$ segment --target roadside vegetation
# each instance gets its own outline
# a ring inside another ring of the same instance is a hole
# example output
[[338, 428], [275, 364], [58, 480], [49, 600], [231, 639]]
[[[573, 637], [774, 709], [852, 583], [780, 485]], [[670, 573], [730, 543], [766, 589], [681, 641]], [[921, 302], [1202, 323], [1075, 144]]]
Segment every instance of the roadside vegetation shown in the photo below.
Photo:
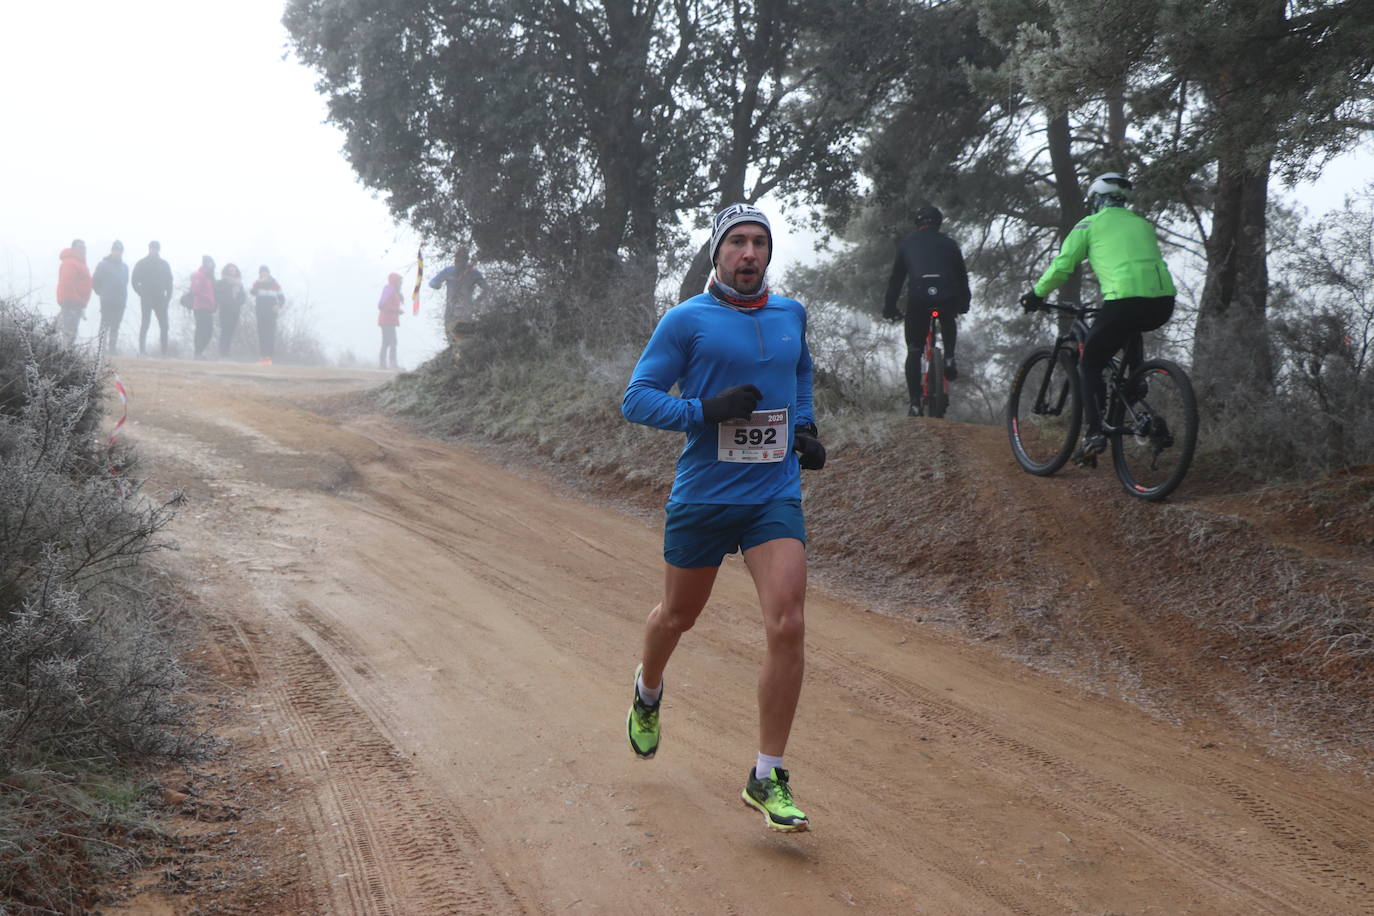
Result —
[[108, 449], [102, 427], [110, 388], [99, 361], [88, 350], [64, 348], [48, 322], [13, 301], [0, 300], [0, 912], [79, 913], [103, 902], [91, 891], [114, 871], [134, 867], [140, 842], [150, 836], [148, 767], [197, 760], [209, 747], [196, 730], [193, 708], [183, 690], [187, 675], [177, 659], [187, 636], [176, 603], [156, 579], [148, 558], [168, 546], [161, 533], [173, 516], [173, 506], [150, 500], [138, 485], [134, 455], [125, 448]]

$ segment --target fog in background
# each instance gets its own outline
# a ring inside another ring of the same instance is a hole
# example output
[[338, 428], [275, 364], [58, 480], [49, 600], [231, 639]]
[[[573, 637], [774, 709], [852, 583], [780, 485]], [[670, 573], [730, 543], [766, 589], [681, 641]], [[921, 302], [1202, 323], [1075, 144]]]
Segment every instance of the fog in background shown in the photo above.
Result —
[[[138, 0], [123, 5], [75, 0], [61, 6], [7, 3], [0, 33], [0, 90], [6, 127], [0, 148], [0, 294], [17, 295], [53, 315], [59, 251], [77, 237], [85, 239], [92, 270], [116, 237], [125, 243], [125, 261], [132, 267], [156, 238], [179, 283], [198, 265], [202, 253], [240, 266], [247, 286], [265, 263], [282, 284], [290, 309], [308, 309], [319, 337], [334, 358], [348, 351], [370, 364], [377, 352], [376, 302], [388, 272], [401, 272], [407, 300], [414, 280], [416, 236], [393, 222], [384, 205], [359, 184], [342, 154], [343, 134], [325, 123], [325, 101], [313, 90], [314, 74], [288, 54], [280, 0], [244, 0], [231, 4], [191, 0]], [[1295, 195], [1314, 216], [1339, 205], [1344, 195], [1371, 180], [1368, 148], [1333, 162], [1317, 185], [1300, 187]], [[405, 312], [399, 334], [400, 363], [412, 368], [442, 347], [442, 292], [424, 287], [420, 315]], [[764, 201], [777, 226], [775, 282], [787, 262], [810, 259], [814, 239], [806, 232], [789, 232], [782, 213]], [[140, 310], [133, 294], [120, 332], [124, 353], [135, 347]], [[426, 252], [426, 277], [443, 266], [438, 242], [430, 239]], [[93, 296], [81, 334], [90, 339], [98, 326], [98, 303]], [[173, 303], [173, 324], [191, 319]]]
[[[125, 5], [76, 0], [62, 5], [6, 4], [0, 36], [0, 82], [7, 128], [0, 144], [3, 219], [0, 223], [0, 294], [28, 294], [32, 303], [52, 313], [59, 253], [75, 236], [85, 239], [92, 270], [116, 237], [125, 243], [125, 261], [132, 267], [156, 238], [179, 283], [198, 266], [202, 253], [240, 266], [247, 286], [268, 265], [283, 286], [289, 309], [309, 308], [319, 336], [332, 356], [348, 349], [367, 361], [375, 360], [379, 343], [375, 306], [389, 271], [402, 272], [407, 301], [414, 277], [416, 237], [393, 223], [384, 205], [359, 184], [341, 153], [343, 134], [324, 123], [325, 101], [313, 90], [313, 74], [286, 54], [280, 0], [243, 0], [231, 4], [189, 0], [136, 0]], [[398, 347], [401, 365], [413, 366], [441, 347], [442, 292], [424, 289], [420, 316], [403, 315]], [[124, 353], [135, 346], [140, 312], [133, 294], [120, 335]], [[93, 296], [81, 336], [94, 336], [100, 311]], [[191, 319], [173, 302], [173, 323]], [[426, 262], [427, 276], [441, 266]]]

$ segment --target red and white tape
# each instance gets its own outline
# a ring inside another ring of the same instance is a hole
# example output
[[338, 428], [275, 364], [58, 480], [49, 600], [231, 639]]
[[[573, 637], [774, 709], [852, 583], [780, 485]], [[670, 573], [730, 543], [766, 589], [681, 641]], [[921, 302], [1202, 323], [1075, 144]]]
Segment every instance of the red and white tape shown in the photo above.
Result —
[[[121, 401], [123, 413], [121, 417], [115, 425], [107, 441], [107, 452], [112, 451], [116, 438], [120, 435], [121, 427], [126, 423], [128, 412], [128, 398], [126, 389], [122, 380], [116, 372], [111, 369], [110, 374], [114, 380], [115, 388]], [[111, 474], [118, 474], [116, 469], [111, 462], [110, 469]]]

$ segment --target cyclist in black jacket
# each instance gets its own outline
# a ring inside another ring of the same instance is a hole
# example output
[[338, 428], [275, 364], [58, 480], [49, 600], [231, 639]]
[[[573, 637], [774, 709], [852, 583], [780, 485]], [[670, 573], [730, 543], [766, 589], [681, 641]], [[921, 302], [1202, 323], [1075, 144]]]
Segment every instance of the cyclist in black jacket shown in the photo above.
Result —
[[956, 316], [969, 311], [971, 296], [966, 267], [960, 248], [954, 240], [939, 231], [944, 216], [938, 208], [929, 206], [918, 209], [915, 215], [915, 231], [900, 239], [885, 299], [883, 317], [891, 321], [901, 320], [897, 305], [903, 284], [909, 282], [904, 328], [907, 351], [905, 370], [910, 402], [909, 416], [922, 416], [921, 385], [921, 356], [928, 330], [932, 311], [937, 311], [945, 355], [945, 376], [951, 380], [957, 378], [955, 351], [957, 336]]

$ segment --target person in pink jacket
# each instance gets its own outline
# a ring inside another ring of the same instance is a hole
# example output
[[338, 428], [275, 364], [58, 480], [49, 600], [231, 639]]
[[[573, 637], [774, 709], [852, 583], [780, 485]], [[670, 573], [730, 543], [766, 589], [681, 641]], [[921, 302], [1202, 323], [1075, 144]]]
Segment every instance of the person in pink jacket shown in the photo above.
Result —
[[378, 303], [378, 324], [382, 332], [382, 342], [379, 361], [381, 369], [397, 368], [397, 329], [403, 309], [403, 300], [400, 286], [402, 279], [401, 275], [393, 272], [389, 276]]
[[70, 247], [61, 251], [56, 297], [60, 310], [57, 326], [69, 346], [73, 344], [92, 292], [92, 276], [86, 264], [86, 245], [82, 239], [74, 239]]
[[195, 319], [195, 359], [207, 358], [204, 354], [212, 339], [214, 328], [214, 315], [217, 308], [214, 289], [215, 273], [215, 262], [209, 255], [203, 255], [201, 267], [192, 274], [190, 294], [191, 298], [191, 306]]

